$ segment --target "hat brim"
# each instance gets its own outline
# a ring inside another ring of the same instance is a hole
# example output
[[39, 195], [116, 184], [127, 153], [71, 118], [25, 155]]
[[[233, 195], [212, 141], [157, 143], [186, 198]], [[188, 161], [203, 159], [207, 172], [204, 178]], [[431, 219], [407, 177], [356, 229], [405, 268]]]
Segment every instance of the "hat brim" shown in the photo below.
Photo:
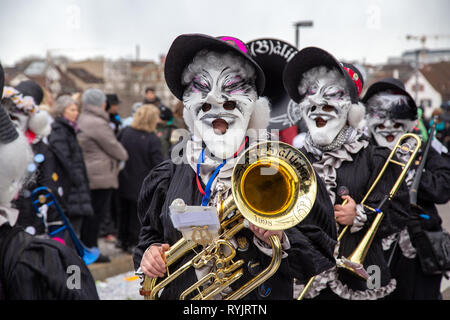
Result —
[[237, 47], [230, 44], [217, 38], [201, 34], [185, 34], [177, 37], [172, 44], [166, 56], [164, 71], [165, 79], [168, 86], [171, 91], [178, 99], [182, 100], [183, 93], [185, 88], [182, 84], [182, 74], [186, 66], [191, 63], [194, 57], [199, 51], [204, 49], [219, 52], [227, 52], [231, 51], [247, 60], [255, 68], [256, 74], [256, 84], [258, 95], [260, 95], [264, 92], [265, 80], [264, 73], [257, 63], [246, 53], [242, 51]]
[[390, 90], [397, 94], [403, 95], [407, 97], [409, 110], [402, 107], [395, 108], [391, 111], [395, 114], [395, 118], [402, 119], [417, 119], [417, 106], [414, 99], [412, 97], [402, 86], [396, 83], [397, 80], [388, 78], [379, 81], [371, 85], [362, 99], [362, 103], [366, 104], [371, 97], [378, 93], [383, 92]]
[[325, 66], [331, 69], [333, 68], [339, 71], [343, 75], [348, 87], [351, 99], [354, 104], [358, 101], [358, 94], [357, 89], [352, 80], [339, 61], [326, 51], [316, 47], [308, 47], [299, 51], [285, 67], [283, 74], [283, 83], [285, 88], [292, 100], [299, 104], [303, 98], [298, 91], [298, 87], [305, 73], [315, 67], [321, 66]]
[[415, 106], [415, 102], [411, 95], [403, 88], [395, 83], [389, 79], [384, 79], [374, 83], [369, 87], [364, 96], [362, 99], [362, 102], [365, 103], [374, 95], [380, 92], [382, 92], [390, 90], [397, 92], [400, 94], [407, 96]]

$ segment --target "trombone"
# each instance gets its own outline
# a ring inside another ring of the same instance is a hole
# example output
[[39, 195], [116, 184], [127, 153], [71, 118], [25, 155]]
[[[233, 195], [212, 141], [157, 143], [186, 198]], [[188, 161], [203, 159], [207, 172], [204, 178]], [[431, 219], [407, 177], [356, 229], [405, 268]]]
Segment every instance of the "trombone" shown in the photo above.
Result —
[[[269, 237], [272, 247], [272, 259], [268, 266], [253, 278], [248, 281], [234, 292], [223, 292], [243, 275], [242, 267], [244, 260], [233, 261], [237, 251], [229, 240], [250, 222], [259, 227], [269, 230], [283, 230], [293, 227], [304, 219], [312, 208], [316, 198], [317, 186], [316, 177], [312, 166], [304, 154], [297, 149], [287, 144], [279, 142], [267, 141], [258, 144], [247, 149], [239, 159], [233, 170], [231, 181], [232, 189], [232, 194], [223, 201], [219, 200], [217, 210], [222, 232], [218, 238], [207, 244], [189, 260], [172, 273], [168, 271], [166, 277], [161, 280], [144, 276], [140, 292], [147, 301], [157, 299], [161, 290], [190, 268], [200, 268], [208, 264], [212, 264], [214, 269], [182, 292], [179, 298], [184, 299], [205, 300], [212, 299], [218, 294], [222, 294], [223, 300], [236, 300], [245, 296], [273, 275], [279, 269], [282, 254], [280, 239], [276, 236]], [[165, 254], [167, 268], [195, 249], [199, 245], [194, 241], [183, 237], [170, 248]]]
[[[370, 227], [361, 241], [349, 257], [341, 257], [337, 262], [337, 266], [345, 269], [361, 277], [362, 279], [367, 280], [369, 276], [363, 266], [363, 262], [384, 215], [381, 209], [385, 203], [393, 198], [404, 179], [421, 146], [421, 139], [415, 134], [407, 133], [401, 136], [392, 150], [389, 155], [378, 175], [361, 202], [363, 206], [371, 211], [377, 213]], [[401, 172], [399, 176], [388, 194], [386, 194], [377, 206], [377, 208], [373, 208], [365, 204], [365, 202], [384, 174], [387, 167], [390, 163], [401, 166]], [[297, 300], [302, 300], [317, 276], [313, 276], [308, 282], [299, 296]], [[398, 151], [402, 155], [410, 154], [409, 159], [405, 162], [394, 159]], [[349, 225], [346, 225], [338, 236], [338, 244], [348, 229]], [[413, 139], [416, 143], [413, 147], [407, 140]], [[345, 205], [346, 201], [342, 203]]]

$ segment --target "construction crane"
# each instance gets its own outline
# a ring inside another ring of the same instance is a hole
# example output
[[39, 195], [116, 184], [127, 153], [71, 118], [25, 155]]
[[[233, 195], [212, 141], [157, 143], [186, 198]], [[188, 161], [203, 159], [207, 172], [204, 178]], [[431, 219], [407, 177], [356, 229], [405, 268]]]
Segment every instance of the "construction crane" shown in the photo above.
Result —
[[407, 40], [418, 40], [421, 42], [423, 50], [424, 48], [425, 50], [425, 45], [427, 40], [431, 38], [437, 40], [441, 38], [450, 38], [450, 34], [434, 35], [421, 35], [423, 36], [409, 35], [410, 34], [406, 35], [406, 37]]
[[421, 49], [417, 50], [416, 54], [420, 56], [420, 60], [424, 62], [425, 61], [426, 49], [426, 44], [427, 40], [432, 39], [439, 40], [437, 39], [449, 38], [450, 40], [450, 34], [432, 35], [422, 35], [420, 36], [407, 34], [406, 36], [406, 40], [417, 40], [421, 42]]

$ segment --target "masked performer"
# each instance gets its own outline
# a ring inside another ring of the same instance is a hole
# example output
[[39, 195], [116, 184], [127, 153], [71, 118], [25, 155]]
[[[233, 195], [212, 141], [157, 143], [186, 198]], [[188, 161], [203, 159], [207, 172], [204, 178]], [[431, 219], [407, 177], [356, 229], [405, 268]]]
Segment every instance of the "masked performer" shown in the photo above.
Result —
[[[395, 234], [383, 239], [383, 247], [386, 251], [388, 262], [391, 258], [391, 269], [393, 277], [397, 280], [397, 287], [392, 296], [395, 299], [419, 300], [428, 299], [439, 299], [442, 274], [431, 275], [426, 273], [422, 270], [420, 260], [416, 248], [424, 238], [424, 231], [438, 232], [442, 230], [442, 221], [434, 204], [446, 204], [450, 198], [450, 156], [446, 153], [438, 153], [431, 144], [425, 159], [423, 152], [424, 146], [415, 161], [414, 165], [410, 170], [406, 179], [407, 184], [410, 188], [416, 175], [417, 168], [421, 161], [425, 161], [424, 168], [420, 177], [420, 182], [417, 192], [417, 204], [420, 210], [411, 210], [408, 227]], [[403, 84], [399, 80], [388, 78], [377, 82], [369, 87], [362, 101], [366, 104], [367, 112], [366, 118], [368, 131], [374, 144], [392, 149], [401, 135], [405, 133], [412, 132], [417, 120], [417, 107], [413, 99], [405, 89]], [[433, 253], [429, 250], [423, 254], [432, 259]]]
[[[348, 257], [362, 239], [375, 216], [361, 205], [361, 201], [384, 164], [389, 152], [386, 148], [373, 147], [365, 137], [357, 128], [364, 116], [365, 110], [359, 99], [363, 84], [363, 79], [359, 70], [352, 65], [340, 63], [329, 53], [319, 48], [309, 47], [300, 51], [286, 66], [283, 77], [285, 87], [290, 96], [298, 105], [290, 113], [300, 115], [307, 125], [308, 131], [302, 148], [326, 185], [330, 199], [334, 205], [334, 215], [340, 232], [343, 226], [351, 225], [350, 229], [335, 248], [335, 258], [343, 261], [340, 257]], [[406, 222], [407, 215], [396, 202], [390, 202], [382, 208], [386, 215], [365, 258], [364, 269], [373, 264], [380, 267], [379, 286], [375, 285], [370, 289], [367, 282], [344, 269], [334, 267], [317, 276], [307, 291], [305, 298], [362, 300], [383, 298], [395, 289], [395, 281], [390, 275], [383, 253], [380, 240], [383, 235], [390, 234], [404, 226]], [[364, 204], [374, 208], [393, 185], [396, 176], [394, 172], [388, 171]], [[303, 291], [303, 284], [296, 288], [296, 297]], [[339, 190], [348, 190], [344, 196]], [[346, 205], [341, 205], [344, 200], [348, 201]]]
[[[140, 268], [150, 278], [163, 277], [166, 269], [162, 254], [182, 236], [174, 227], [169, 216], [169, 207], [174, 199], [181, 198], [188, 205], [203, 205], [216, 206], [219, 194], [225, 199], [231, 192], [231, 175], [238, 158], [244, 150], [259, 141], [254, 133], [263, 130], [265, 140], [270, 111], [267, 99], [260, 96], [264, 88], [265, 79], [263, 72], [247, 53], [247, 47], [240, 40], [230, 37], [216, 38], [198, 33], [176, 37], [167, 55], [165, 66], [165, 78], [169, 88], [184, 104], [183, 116], [190, 134], [183, 152], [185, 162], [176, 165], [172, 159], [164, 162], [153, 170], [144, 181], [138, 204], [139, 217], [142, 224], [139, 243], [134, 254], [135, 269]], [[272, 252], [269, 245], [268, 236], [277, 235], [282, 242], [283, 254], [281, 265], [275, 275], [245, 297], [251, 299], [291, 299], [293, 278], [306, 279], [319, 270], [325, 270], [334, 264], [331, 247], [335, 244], [336, 234], [330, 203], [323, 184], [319, 184], [316, 200], [311, 212], [298, 226], [284, 231], [268, 231], [252, 226], [237, 233], [231, 241], [237, 250], [236, 259], [243, 259], [245, 264], [243, 277], [230, 286], [235, 289], [253, 277], [269, 264]], [[162, 290], [161, 299], [179, 299], [180, 293], [203, 275], [206, 270], [191, 269]], [[192, 258], [194, 254], [190, 252], [174, 269]], [[290, 261], [297, 261], [294, 266]]]
[[[98, 299], [95, 283], [89, 271], [81, 258], [71, 249], [53, 240], [34, 237], [25, 232], [22, 228], [15, 225], [19, 212], [11, 206], [11, 201], [20, 189], [28, 176], [27, 168], [33, 161], [33, 153], [24, 134], [14, 126], [4, 108], [0, 104], [0, 244], [0, 300], [63, 299]], [[4, 75], [3, 70], [0, 65], [0, 91], [2, 91]]]
[[49, 147], [46, 138], [50, 134], [51, 128], [47, 114], [39, 111], [39, 104], [42, 100], [43, 96], [43, 92], [40, 86], [36, 83], [32, 81], [23, 81], [15, 88], [7, 86], [4, 89], [2, 102], [6, 110], [17, 128], [24, 134], [34, 153], [33, 159], [28, 168], [29, 172], [34, 175], [33, 179], [19, 192], [18, 196], [14, 201], [14, 205], [20, 212], [18, 219], [17, 224], [25, 228], [26, 231], [33, 235], [46, 235], [45, 223], [60, 220], [55, 210], [51, 208], [40, 217], [35, 211], [30, 197], [34, 189], [41, 186], [45, 186], [52, 190], [60, 201], [63, 191], [58, 180], [60, 171], [55, 155]]

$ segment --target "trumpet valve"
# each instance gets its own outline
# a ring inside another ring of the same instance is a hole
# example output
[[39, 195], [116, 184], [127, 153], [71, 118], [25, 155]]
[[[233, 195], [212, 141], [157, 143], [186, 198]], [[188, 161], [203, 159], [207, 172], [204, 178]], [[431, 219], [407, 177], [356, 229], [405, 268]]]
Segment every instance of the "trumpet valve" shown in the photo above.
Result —
[[223, 269], [225, 265], [224, 261], [222, 260], [224, 259], [218, 259], [216, 262], [216, 268], [219, 269]]

